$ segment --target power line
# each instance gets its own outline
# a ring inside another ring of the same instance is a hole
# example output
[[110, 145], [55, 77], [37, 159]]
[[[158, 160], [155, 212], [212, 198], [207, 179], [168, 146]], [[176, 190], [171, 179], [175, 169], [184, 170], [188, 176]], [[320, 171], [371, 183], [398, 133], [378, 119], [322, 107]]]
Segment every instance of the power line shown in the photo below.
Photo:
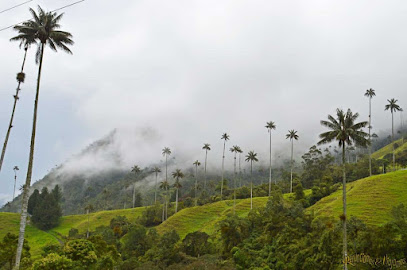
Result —
[[[86, 0], [82, 0], [75, 2], [62, 7], [56, 9], [51, 11], [52, 12], [58, 11], [72, 6], [85, 1]], [[6, 30], [15, 26], [23, 23], [24, 22], [31, 20], [29, 19], [27, 20], [25, 20], [16, 24], [14, 24], [10, 26], [0, 29], [0, 32]]]
[[17, 7], [21, 6], [25, 4], [33, 1], [34, 0], [31, 0], [27, 1], [23, 3], [19, 4], [9, 8], [2, 11], [0, 11], [0, 14], [13, 9]]

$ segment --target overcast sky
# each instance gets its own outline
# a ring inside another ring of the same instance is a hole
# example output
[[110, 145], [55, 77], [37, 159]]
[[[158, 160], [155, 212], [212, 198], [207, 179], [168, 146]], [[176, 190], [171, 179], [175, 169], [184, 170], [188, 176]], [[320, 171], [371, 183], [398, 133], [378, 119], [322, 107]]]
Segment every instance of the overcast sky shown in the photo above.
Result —
[[[407, 108], [407, 35], [407, 1], [310, 1], [222, 1], [179, 1], [129, 0], [115, 1], [89, 0], [66, 9], [61, 25], [63, 30], [71, 32], [74, 37], [73, 56], [63, 52], [55, 53], [47, 47], [44, 58], [33, 179], [37, 180], [45, 175], [49, 169], [71, 157], [93, 141], [107, 135], [114, 127], [126, 130], [150, 130], [157, 139], [150, 149], [146, 147], [135, 162], [146, 165], [157, 154], [157, 160], [162, 159], [161, 148], [167, 145], [179, 153], [188, 151], [188, 157], [203, 160], [202, 143], [209, 142], [214, 147], [213, 157], [222, 150], [221, 133], [228, 132], [231, 137], [230, 145], [238, 144], [245, 150], [255, 150], [263, 160], [267, 160], [268, 134], [264, 126], [267, 121], [275, 121], [278, 129], [272, 133], [276, 153], [289, 151], [289, 143], [284, 137], [289, 129], [297, 129], [300, 139], [296, 147], [297, 159], [309, 147], [317, 142], [319, 134], [323, 129], [318, 122], [339, 107], [359, 112], [363, 121], [368, 119], [368, 99], [363, 96], [367, 88], [375, 88], [377, 95], [373, 100], [373, 122], [374, 132], [384, 131], [391, 126], [391, 114], [383, 111], [386, 99], [397, 98], [403, 108]], [[26, 82], [23, 86], [10, 141], [0, 177], [0, 204], [11, 197], [13, 184], [13, 166], [20, 166], [18, 186], [24, 181], [27, 167], [37, 67], [34, 62], [35, 47], [29, 51], [26, 69]], [[23, 54], [17, 44], [8, 40], [17, 33], [10, 29], [0, 32], [0, 139], [2, 144], [7, 128], [16, 86], [15, 76], [21, 65]], [[39, 4], [49, 11], [73, 2], [68, 0], [35, 0], [25, 5], [0, 14], [0, 28], [31, 18], [27, 8]], [[22, 3], [24, 0], [1, 0], [0, 10]], [[148, 151], [148, 159], [141, 158]], [[123, 149], [130, 152], [138, 149]]]

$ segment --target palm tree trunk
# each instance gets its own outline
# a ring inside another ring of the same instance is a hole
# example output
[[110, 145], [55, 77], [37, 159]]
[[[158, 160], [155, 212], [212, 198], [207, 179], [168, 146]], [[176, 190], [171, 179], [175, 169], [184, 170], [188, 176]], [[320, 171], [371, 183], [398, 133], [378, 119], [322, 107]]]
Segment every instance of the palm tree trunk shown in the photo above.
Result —
[[369, 99], [369, 144], [370, 142], [369, 147], [369, 175], [372, 176], [372, 171], [371, 154], [372, 150], [371, 141], [371, 96]]
[[290, 193], [294, 192], [293, 191], [293, 140], [291, 139], [292, 144], [291, 151], [291, 172], [290, 176], [291, 174], [290, 179], [291, 177], [290, 186]]
[[89, 238], [89, 207], [87, 210], [87, 238]]
[[195, 175], [195, 181], [196, 179], [195, 184], [195, 206], [197, 206], [197, 171], [198, 165], [194, 165], [196, 166]]
[[233, 213], [235, 214], [236, 198], [236, 177], [237, 173], [236, 168], [236, 157], [237, 153], [235, 151], [234, 162], [234, 200]]
[[395, 171], [395, 152], [394, 137], [394, 127], [393, 114], [393, 110], [392, 112], [392, 136], [393, 152], [393, 171]]
[[41, 52], [38, 72], [36, 94], [34, 108], [32, 133], [30, 147], [29, 161], [28, 165], [26, 181], [24, 188], [22, 203], [22, 207], [20, 225], [19, 236], [17, 248], [16, 255], [15, 269], [19, 269], [21, 258], [24, 240], [25, 231], [27, 216], [27, 210], [29, 195], [29, 191], [31, 183], [34, 155], [36, 129], [38, 104], [40, 85], [41, 74], [45, 44], [41, 43]]
[[176, 200], [175, 213], [177, 213], [178, 203], [178, 188], [176, 188]]
[[205, 160], [205, 170], [203, 171], [205, 171], [204, 175], [205, 173], [204, 178], [204, 190], [206, 190], [206, 186], [207, 178], [206, 174], [207, 172], [207, 151], [206, 149]]
[[156, 171], [155, 189], [154, 203], [156, 203], [157, 195], [157, 186], [158, 174]]
[[17, 177], [15, 173], [15, 177], [14, 181], [15, 179], [14, 184], [13, 196], [13, 200], [14, 202], [15, 195], [16, 183], [16, 179]]
[[[16, 94], [14, 96], [14, 103], [10, 120], [8, 129], [6, 135], [1, 154], [0, 161], [0, 172], [2, 168], [2, 167], [8, 142], [12, 127], [13, 127], [13, 122], [16, 106], [16, 105], [19, 98], [18, 96], [20, 91], [21, 80], [20, 82], [19, 80], [18, 85], [16, 90]], [[28, 48], [26, 47], [25, 46], [25, 51], [21, 72], [23, 72]]]
[[343, 177], [343, 255], [344, 269], [347, 270], [347, 260], [346, 262], [347, 254], [347, 211], [346, 190], [346, 174], [345, 149], [345, 145], [343, 141], [342, 150], [342, 157]]
[[241, 153], [239, 153], [239, 178], [240, 182], [239, 180], [240, 184], [240, 187], [242, 187], [242, 182], [241, 167]]
[[136, 187], [136, 183], [134, 183], [133, 188], [133, 208], [135, 208], [135, 195]]
[[271, 195], [271, 178], [272, 174], [271, 167], [272, 163], [271, 158], [272, 158], [271, 155], [271, 129], [269, 129], [270, 137], [270, 143], [269, 147], [270, 145], [269, 150], [270, 154], [269, 169], [269, 198]]
[[253, 183], [252, 168], [252, 162], [254, 161], [251, 161], [251, 209], [253, 209]]
[[165, 218], [165, 197], [163, 197], [163, 205], [162, 218], [162, 222], [164, 222]]
[[222, 161], [222, 172], [221, 187], [220, 199], [222, 200], [223, 189], [224, 175], [224, 166], [225, 150], [225, 146], [226, 140], [224, 140], [223, 154]]
[[165, 220], [167, 220], [168, 216], [168, 206], [169, 202], [168, 204], [169, 199], [169, 195], [168, 186], [166, 188], [166, 194], [167, 192], [166, 196], [166, 200], [165, 205], [166, 203], [165, 210], [166, 208], [165, 215]]

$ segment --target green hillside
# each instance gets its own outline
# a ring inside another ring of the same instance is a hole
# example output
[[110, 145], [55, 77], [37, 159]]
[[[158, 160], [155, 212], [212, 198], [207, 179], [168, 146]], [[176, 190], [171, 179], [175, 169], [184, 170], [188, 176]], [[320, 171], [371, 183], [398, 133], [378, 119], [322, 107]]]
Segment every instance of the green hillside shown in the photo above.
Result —
[[[373, 176], [347, 184], [347, 202], [348, 216], [355, 216], [363, 220], [370, 225], [381, 225], [387, 222], [391, 219], [391, 208], [401, 203], [407, 204], [407, 170]], [[341, 189], [322, 199], [309, 209], [317, 215], [339, 217], [342, 212], [342, 189]]]
[[395, 144], [399, 146], [400, 147], [397, 147], [395, 151], [396, 155], [404, 151], [407, 151], [407, 141], [405, 138], [404, 143], [403, 145], [402, 143], [402, 139], [398, 139], [400, 140], [397, 140], [393, 143], [391, 143], [385, 146], [372, 154], [372, 158], [376, 159], [380, 159], [387, 155], [387, 154], [391, 154], [393, 150], [393, 144]]

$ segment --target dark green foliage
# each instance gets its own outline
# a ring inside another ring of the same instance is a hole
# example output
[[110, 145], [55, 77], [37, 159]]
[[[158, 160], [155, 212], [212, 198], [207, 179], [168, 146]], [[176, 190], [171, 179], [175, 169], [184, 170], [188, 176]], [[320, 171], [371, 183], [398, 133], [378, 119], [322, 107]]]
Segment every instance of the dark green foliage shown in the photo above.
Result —
[[224, 253], [229, 253], [232, 248], [243, 242], [243, 240], [249, 236], [249, 224], [247, 219], [238, 217], [237, 215], [228, 215], [226, 219], [222, 220], [219, 224], [219, 230], [220, 230]]
[[122, 250], [123, 254], [128, 258], [132, 257], [136, 257], [136, 258], [144, 255], [147, 250], [151, 248], [152, 243], [149, 240], [147, 234], [147, 229], [144, 227], [140, 225], [135, 225], [130, 228], [130, 229], [125, 238], [124, 243]]
[[130, 227], [130, 222], [128, 221], [126, 216], [117, 216], [110, 221], [110, 227], [113, 231], [114, 233], [117, 237], [121, 237], [127, 233]]
[[63, 253], [63, 247], [61, 245], [57, 244], [46, 244], [42, 249], [42, 256], [45, 257], [50, 254], [52, 253], [60, 255], [64, 254]]
[[150, 227], [158, 225], [162, 222], [162, 205], [161, 205], [157, 202], [156, 204], [152, 206], [146, 207], [142, 214], [142, 216], [138, 218], [138, 223], [146, 227]]
[[[11, 233], [7, 233], [4, 237], [2, 242], [0, 242], [0, 267], [4, 265], [5, 265], [5, 269], [9, 269], [11, 270], [15, 262], [16, 253], [18, 238], [18, 236]], [[29, 251], [30, 249], [27, 241], [24, 241], [23, 249], [22, 258], [30, 258], [30, 253]]]
[[51, 253], [46, 256], [46, 257], [41, 259], [37, 261], [33, 264], [32, 270], [68, 270], [79, 269], [75, 267], [74, 268], [74, 264], [72, 260], [63, 255], [60, 255], [55, 253]]
[[37, 227], [43, 230], [48, 230], [58, 225], [62, 212], [59, 202], [56, 198], [61, 198], [61, 194], [58, 185], [52, 190], [51, 194], [46, 187], [43, 188], [40, 194], [34, 192], [32, 196], [30, 197], [31, 201], [31, 205], [33, 208], [32, 216], [31, 220]]
[[33, 212], [35, 208], [38, 204], [40, 200], [40, 194], [38, 190], [39, 189], [35, 189], [31, 196], [29, 197], [27, 211], [30, 215], [33, 215]]
[[208, 241], [209, 237], [209, 235], [204, 232], [192, 232], [194, 233], [190, 233], [183, 239], [182, 244], [182, 250], [188, 255], [196, 257], [200, 257], [202, 255], [209, 253], [211, 250], [211, 245]]
[[79, 230], [75, 228], [71, 228], [69, 231], [68, 236], [70, 239], [78, 238], [79, 234]]
[[89, 241], [84, 239], [74, 239], [76, 240], [71, 240], [66, 243], [63, 250], [66, 257], [77, 263], [77, 265], [81, 265], [83, 267], [89, 267], [95, 264], [97, 260], [97, 257], [95, 248], [92, 242]]

